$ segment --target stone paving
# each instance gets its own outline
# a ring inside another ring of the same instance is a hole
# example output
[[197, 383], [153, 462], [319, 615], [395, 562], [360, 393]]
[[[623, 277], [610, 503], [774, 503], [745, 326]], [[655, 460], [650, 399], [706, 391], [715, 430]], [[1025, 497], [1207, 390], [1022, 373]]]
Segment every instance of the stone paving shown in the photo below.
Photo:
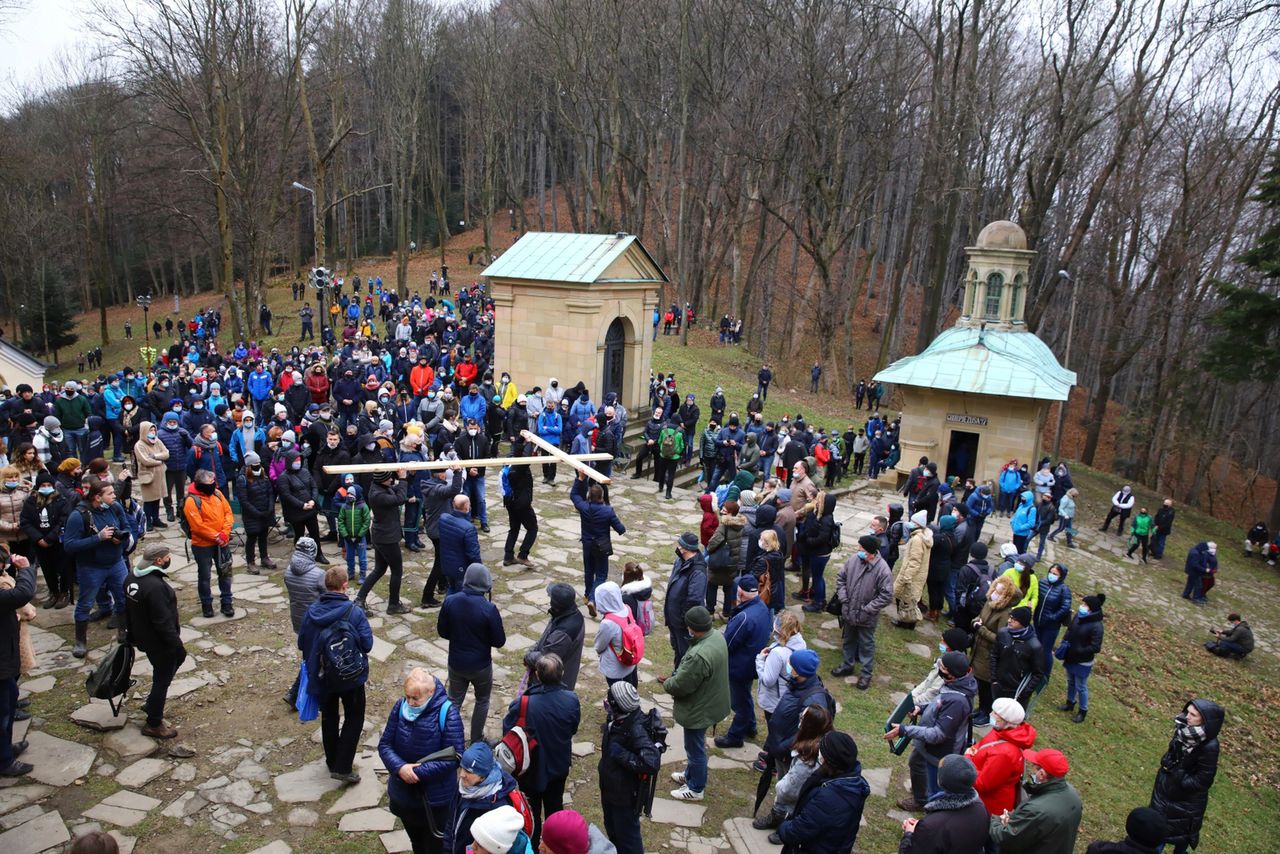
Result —
[[[443, 675], [448, 645], [435, 635], [435, 613], [385, 614], [386, 580], [369, 597], [375, 664], [362, 746], [355, 763], [363, 781], [341, 790], [324, 767], [317, 722], [302, 725], [278, 701], [299, 666], [281, 574], [247, 575], [238, 556], [235, 580], [236, 617], [203, 619], [195, 600], [196, 573], [175, 525], [162, 538], [175, 549], [172, 578], [184, 616], [182, 635], [191, 653], [169, 691], [168, 717], [183, 731], [176, 747], [142, 736], [140, 707], [150, 683], [150, 666], [141, 655], [133, 675], [139, 680], [120, 715], [83, 695], [83, 675], [109, 650], [107, 631], [91, 627], [91, 654], [83, 663], [70, 656], [70, 611], [41, 611], [32, 632], [38, 665], [21, 684], [21, 696], [32, 698], [33, 720], [14, 731], [31, 744], [24, 758], [36, 766], [30, 778], [0, 782], [0, 853], [63, 851], [75, 835], [97, 828], [109, 829], [125, 850], [171, 850], [160, 839], [193, 840], [210, 833], [224, 840], [248, 839], [263, 854], [305, 850], [309, 833], [323, 829], [364, 840], [367, 850], [410, 851], [409, 841], [386, 806], [386, 773], [375, 750], [386, 712], [406, 669], [420, 665]], [[486, 561], [495, 573], [494, 597], [507, 624], [508, 644], [497, 652], [488, 735], [495, 736], [518, 683], [523, 653], [545, 626], [548, 582], [557, 579], [581, 588], [577, 547], [578, 527], [563, 472], [556, 487], [536, 486], [541, 533], [533, 554], [537, 570], [500, 566], [506, 518], [497, 500], [490, 506], [492, 533], [480, 536]], [[629, 530], [615, 541], [614, 577], [625, 560], [641, 560], [652, 580], [659, 614], [674, 539], [681, 530], [698, 530], [693, 492], [676, 489], [676, 501], [658, 500], [651, 481], [620, 481], [613, 489], [613, 504]], [[741, 854], [778, 850], [749, 825], [750, 792], [733, 792], [735, 817], [723, 820], [712, 799], [698, 804], [672, 801], [662, 785], [645, 833], [649, 849], [679, 849], [701, 854], [732, 850]], [[1188, 612], [1155, 586], [1153, 572], [1139, 572], [1115, 561], [1126, 545], [1117, 538], [1085, 533], [1069, 561], [1088, 564], [1092, 579], [1117, 595]], [[594, 777], [603, 686], [590, 645], [596, 623], [588, 618], [588, 641], [578, 686], [584, 712], [566, 799], [595, 804]], [[905, 778], [905, 762], [866, 748], [863, 771], [873, 790], [865, 821], [899, 822], [890, 777]], [[861, 485], [840, 497], [837, 514], [848, 544], [892, 498], [874, 486]], [[656, 691], [661, 667], [647, 657], [639, 671], [642, 699], [662, 710], [670, 728], [663, 776], [684, 763], [683, 732], [671, 719], [671, 698]], [[936, 649], [938, 627], [922, 623], [904, 649], [920, 659], [920, 673], [875, 676], [896, 702], [923, 672]], [[748, 772], [759, 746], [753, 744], [734, 750], [710, 749], [712, 781], [718, 772]], [[834, 651], [839, 645], [838, 624], [824, 615], [810, 615], [804, 634], [815, 648]], [[414, 601], [426, 574], [428, 552], [406, 555], [406, 597]], [[1007, 521], [991, 519], [983, 539], [1001, 541], [1008, 537]], [[1254, 624], [1260, 649], [1274, 650], [1271, 628]], [[842, 703], [854, 695], [852, 677], [832, 686]], [[649, 642], [667, 657], [665, 633], [658, 627]], [[1210, 626], [1217, 621], [1200, 608], [1186, 618]], [[289, 544], [282, 542], [271, 550], [283, 568]], [[1068, 550], [1050, 543], [1047, 561]], [[135, 827], [148, 834], [141, 842], [129, 833]], [[51, 721], [45, 708], [65, 708]]]

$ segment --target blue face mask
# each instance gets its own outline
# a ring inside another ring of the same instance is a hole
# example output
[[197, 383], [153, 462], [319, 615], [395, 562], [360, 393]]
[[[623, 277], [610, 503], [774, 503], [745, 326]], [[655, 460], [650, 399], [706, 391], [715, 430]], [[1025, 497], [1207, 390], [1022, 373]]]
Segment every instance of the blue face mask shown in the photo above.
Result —
[[938, 646], [940, 653], [944, 654], [949, 651], [945, 643], [940, 642]]
[[1083, 617], [1088, 616], [1090, 612], [1088, 606], [1081, 605], [1078, 609], [1078, 616]]
[[860, 550], [856, 553], [859, 559], [865, 561], [869, 555], [864, 550]]
[[1048, 582], [1052, 584], [1059, 582], [1059, 575], [1055, 574], [1049, 574], [1047, 577]]
[[425, 709], [427, 704], [425, 703], [420, 706], [412, 706], [407, 700], [402, 699], [400, 706], [401, 717], [407, 722], [414, 723]]

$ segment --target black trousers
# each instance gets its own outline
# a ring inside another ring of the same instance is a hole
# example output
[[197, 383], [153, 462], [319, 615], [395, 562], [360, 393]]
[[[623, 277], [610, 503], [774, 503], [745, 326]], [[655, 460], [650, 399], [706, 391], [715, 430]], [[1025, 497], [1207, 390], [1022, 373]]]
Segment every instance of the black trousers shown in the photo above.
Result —
[[[320, 704], [322, 739], [327, 765], [330, 771], [345, 774], [351, 772], [364, 721], [366, 701], [365, 686], [361, 685], [346, 692], [323, 695]], [[340, 723], [339, 719], [339, 703], [342, 709]]]
[[640, 477], [642, 474], [644, 461], [651, 456], [657, 457], [653, 446], [646, 442], [645, 444], [641, 445], [639, 450], [635, 457], [634, 464], [633, 477]]
[[548, 781], [546, 788], [541, 792], [531, 792], [522, 789], [528, 800], [534, 817], [534, 827], [532, 840], [533, 848], [537, 848], [540, 842], [540, 836], [544, 818], [564, 809], [564, 790], [567, 776], [562, 776]]
[[522, 526], [525, 530], [525, 536], [520, 545], [519, 558], [527, 558], [538, 536], [538, 524], [536, 514], [531, 506], [518, 509], [508, 506], [507, 510], [509, 521], [509, 527], [504, 550], [504, 559], [512, 559], [515, 554], [514, 550]]
[[400, 603], [400, 590], [403, 573], [403, 559], [399, 541], [391, 544], [374, 543], [375, 565], [360, 588], [357, 597], [361, 601], [365, 600], [372, 587], [390, 570], [389, 606], [394, 606]]
[[153, 669], [152, 684], [144, 709], [148, 726], [160, 726], [163, 722], [167, 693], [178, 668], [186, 658], [185, 650], [179, 656], [166, 653], [145, 653]]
[[433, 548], [433, 565], [423, 590], [422, 599], [423, 604], [429, 599], [435, 599], [438, 590], [444, 589], [442, 573], [440, 563], [440, 541], [438, 537], [429, 537]]
[[314, 515], [303, 521], [295, 521], [290, 523], [295, 536], [295, 540], [305, 535], [310, 537], [317, 543], [317, 560], [323, 556], [320, 548], [321, 538], [317, 515]]
[[255, 548], [260, 557], [264, 565], [268, 559], [267, 549], [268, 543], [268, 535], [266, 531], [254, 533], [245, 533], [246, 553], [246, 559], [249, 564], [254, 564]]
[[[390, 810], [399, 817], [410, 840], [413, 854], [443, 854], [443, 840], [432, 835], [425, 811], [415, 811], [411, 812], [400, 810], [393, 803]], [[430, 808], [437, 828], [443, 830], [451, 818], [451, 810], [447, 805]]]
[[75, 561], [67, 555], [60, 542], [55, 539], [48, 548], [34, 546], [50, 595], [70, 594], [76, 577]]
[[659, 493], [665, 490], [665, 494], [669, 495], [673, 487], [677, 464], [677, 460], [669, 460], [658, 456], [655, 461], [656, 477]]

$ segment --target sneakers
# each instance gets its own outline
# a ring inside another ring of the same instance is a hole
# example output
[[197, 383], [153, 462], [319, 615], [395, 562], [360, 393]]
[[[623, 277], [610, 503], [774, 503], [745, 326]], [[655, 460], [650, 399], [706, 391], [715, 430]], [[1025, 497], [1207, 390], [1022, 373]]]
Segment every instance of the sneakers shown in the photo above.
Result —
[[685, 772], [677, 771], [670, 775], [672, 781], [679, 785], [684, 786], [686, 783], [686, 776]]
[[691, 801], [700, 801], [704, 799], [704, 792], [691, 790], [687, 784], [677, 789], [671, 791], [670, 795], [674, 800]]
[[0, 769], [0, 777], [20, 777], [28, 774], [34, 770], [34, 766], [28, 763], [21, 762], [15, 759], [7, 766]]

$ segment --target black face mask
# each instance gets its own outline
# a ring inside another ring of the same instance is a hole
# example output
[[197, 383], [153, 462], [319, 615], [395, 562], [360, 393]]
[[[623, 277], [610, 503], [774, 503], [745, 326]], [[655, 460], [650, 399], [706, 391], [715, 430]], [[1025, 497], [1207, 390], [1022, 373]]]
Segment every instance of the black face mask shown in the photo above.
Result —
[[216, 483], [198, 483], [195, 485], [197, 491], [203, 495], [210, 496], [214, 494], [216, 487]]

